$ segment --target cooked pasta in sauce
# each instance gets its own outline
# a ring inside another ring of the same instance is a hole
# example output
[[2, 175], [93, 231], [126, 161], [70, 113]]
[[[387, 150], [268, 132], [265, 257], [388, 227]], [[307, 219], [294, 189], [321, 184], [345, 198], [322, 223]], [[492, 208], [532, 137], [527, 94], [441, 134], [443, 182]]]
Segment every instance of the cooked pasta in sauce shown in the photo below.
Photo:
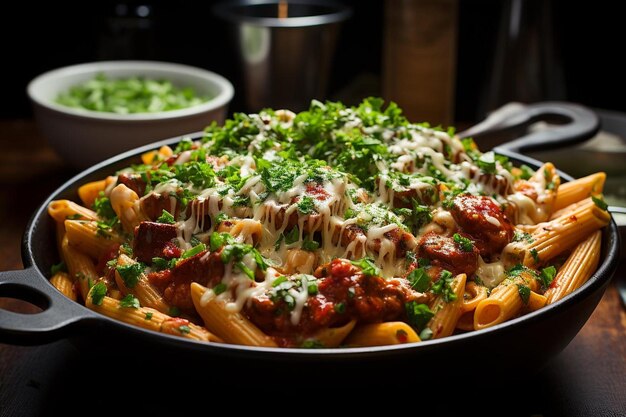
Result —
[[55, 271], [52, 282], [59, 290], [102, 314], [151, 330], [208, 342], [291, 347], [345, 347], [410, 343], [489, 327], [555, 302], [578, 288], [596, 269], [600, 251], [600, 231], [610, 220], [601, 196], [605, 176], [602, 172], [562, 185], [553, 164], [547, 163], [537, 170], [513, 166], [506, 158], [491, 152], [481, 153], [471, 139], [460, 140], [453, 131], [407, 122], [398, 107], [370, 97], [357, 107], [313, 101], [309, 110], [296, 115], [288, 110], [265, 110], [257, 114], [237, 114], [222, 127], [209, 126], [200, 140], [183, 139], [174, 149], [166, 146], [145, 154], [135, 164], [100, 181], [87, 184], [78, 190], [82, 205], [64, 199], [50, 203], [49, 213], [57, 222], [59, 248], [68, 273]]

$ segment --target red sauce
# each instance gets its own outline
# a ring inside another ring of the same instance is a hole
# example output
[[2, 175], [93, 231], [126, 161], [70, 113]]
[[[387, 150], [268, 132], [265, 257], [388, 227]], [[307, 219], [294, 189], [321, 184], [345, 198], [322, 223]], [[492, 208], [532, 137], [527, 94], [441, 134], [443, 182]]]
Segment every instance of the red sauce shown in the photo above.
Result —
[[147, 184], [142, 178], [140, 174], [124, 173], [119, 174], [117, 180], [118, 184], [123, 184], [127, 187], [132, 190], [140, 197], [144, 196]]
[[421, 294], [414, 292], [405, 280], [386, 280], [381, 277], [364, 275], [360, 268], [343, 259], [336, 259], [328, 264], [320, 266], [314, 274], [318, 279], [317, 295], [310, 295], [304, 306], [299, 324], [292, 324], [290, 311], [283, 299], [277, 298], [272, 299], [270, 293], [253, 299], [245, 308], [245, 312], [254, 323], [270, 335], [282, 338], [283, 342], [288, 339], [295, 344], [294, 335], [304, 338], [325, 327], [339, 327], [354, 319], [363, 322], [377, 322], [403, 319], [405, 312], [404, 303], [421, 297]]
[[[451, 212], [456, 222], [460, 227], [462, 231], [470, 235], [482, 257], [489, 258], [493, 255], [501, 253], [502, 249], [510, 242], [513, 236], [513, 226], [498, 204], [492, 198], [484, 196], [478, 196], [463, 194], [455, 198]], [[487, 220], [488, 216], [498, 221], [499, 225], [494, 224]]]
[[181, 256], [181, 250], [172, 241], [177, 238], [177, 229], [175, 225], [143, 221], [135, 229], [134, 233], [135, 237], [133, 241], [133, 252], [139, 261], [146, 263], [151, 263], [153, 257], [173, 258]]
[[[474, 244], [471, 251], [466, 251], [457, 244], [452, 237], [441, 235], [431, 231], [422, 236], [418, 244], [418, 256], [424, 258], [431, 260], [431, 265], [440, 267], [449, 271], [456, 275], [463, 272], [470, 275], [476, 271], [477, 267], [479, 251]], [[461, 234], [461, 236], [468, 237], [467, 235]]]
[[203, 251], [196, 255], [189, 258], [178, 261], [175, 267], [170, 270], [159, 271], [148, 274], [148, 280], [162, 292], [164, 298], [170, 305], [175, 306], [186, 312], [192, 313], [194, 308], [190, 292], [190, 286], [191, 282], [197, 282], [202, 285], [212, 287], [221, 281], [224, 273], [224, 265], [221, 260], [220, 256], [220, 252], [214, 252], [207, 255], [208, 251]]

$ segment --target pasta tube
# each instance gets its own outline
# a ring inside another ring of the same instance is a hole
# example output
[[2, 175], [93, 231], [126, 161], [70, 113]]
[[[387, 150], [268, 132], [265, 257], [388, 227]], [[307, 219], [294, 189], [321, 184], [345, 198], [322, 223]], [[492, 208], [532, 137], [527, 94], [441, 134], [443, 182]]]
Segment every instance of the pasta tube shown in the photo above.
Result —
[[191, 284], [191, 294], [194, 305], [204, 322], [207, 329], [211, 332], [221, 337], [225, 342], [229, 343], [253, 346], [258, 346], [273, 347], [277, 346], [273, 339], [265, 334], [256, 326], [240, 313], [235, 313], [227, 311], [223, 301], [215, 298], [206, 300], [203, 296], [209, 289], [195, 282]]

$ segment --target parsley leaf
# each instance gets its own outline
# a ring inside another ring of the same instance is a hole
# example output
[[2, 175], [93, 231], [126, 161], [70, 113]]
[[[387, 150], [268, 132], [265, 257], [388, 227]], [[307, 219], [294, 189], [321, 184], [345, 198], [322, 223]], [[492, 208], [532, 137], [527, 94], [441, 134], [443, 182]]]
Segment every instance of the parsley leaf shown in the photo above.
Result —
[[538, 251], [534, 248], [533, 247], [530, 251], [530, 255], [531, 255], [535, 263], [536, 264], [540, 262]]
[[99, 215], [97, 216], [107, 219], [112, 219], [116, 217], [116, 214], [111, 205], [109, 198], [105, 196], [104, 192], [100, 191], [98, 197], [94, 200], [93, 207], [94, 211]]
[[529, 287], [525, 285], [517, 284], [518, 288], [518, 293], [524, 304], [527, 304], [530, 296], [531, 291]]
[[227, 285], [221, 282], [219, 283], [213, 287], [213, 291], [215, 295], [219, 295], [223, 293], [227, 290]]
[[457, 297], [452, 288], [451, 285], [453, 281], [454, 277], [452, 273], [446, 270], [443, 270], [440, 275], [439, 279], [432, 285], [431, 290], [434, 294], [442, 295], [445, 302], [451, 302], [457, 299]]
[[140, 304], [138, 299], [131, 294], [128, 294], [120, 300], [120, 307], [127, 308], [132, 308], [136, 309], [140, 308]]
[[538, 276], [538, 280], [540, 281], [543, 288], [548, 288], [553, 281], [555, 277], [557, 272], [555, 267], [553, 266], [548, 266], [550, 267], [543, 268]]
[[412, 288], [420, 292], [424, 292], [430, 287], [431, 281], [430, 277], [429, 277], [424, 268], [415, 268], [408, 274], [406, 278], [409, 282]]
[[139, 280], [140, 275], [144, 272], [145, 265], [141, 263], [134, 263], [129, 265], [117, 266], [116, 269], [123, 281], [126, 287], [131, 288], [135, 287]]
[[308, 251], [314, 251], [318, 249], [320, 245], [317, 241], [306, 239], [305, 239], [302, 244], [302, 249]]
[[416, 301], [411, 301], [405, 304], [405, 310], [408, 318], [408, 322], [411, 326], [419, 331], [423, 329], [429, 321], [434, 315], [427, 305]]
[[602, 196], [599, 197], [591, 196], [591, 198], [594, 204], [602, 210], [606, 211], [608, 208], [608, 204], [603, 200]]
[[67, 272], [67, 268], [65, 263], [62, 260], [60, 263], [52, 265], [50, 270], [51, 276], [52, 276], [59, 272]]
[[107, 293], [107, 287], [105, 283], [100, 281], [91, 287], [89, 295], [94, 305], [102, 305], [103, 300]]
[[201, 243], [189, 249], [182, 253], [181, 258], [184, 259], [189, 258], [198, 254], [206, 250], [207, 249], [205, 243]]
[[352, 264], [361, 268], [363, 274], [369, 276], [380, 276], [380, 271], [374, 263], [373, 258], [365, 257], [359, 260], [351, 261]]
[[156, 219], [157, 223], [172, 224], [176, 223], [175, 222], [174, 216], [167, 211], [163, 209], [161, 215]]
[[313, 198], [310, 197], [305, 195], [300, 200], [297, 204], [298, 210], [301, 214], [307, 215], [312, 213], [315, 212], [315, 206]]
[[467, 252], [472, 252], [474, 248], [473, 241], [457, 233], [456, 232], [453, 236], [454, 242], [459, 245], [462, 251]]

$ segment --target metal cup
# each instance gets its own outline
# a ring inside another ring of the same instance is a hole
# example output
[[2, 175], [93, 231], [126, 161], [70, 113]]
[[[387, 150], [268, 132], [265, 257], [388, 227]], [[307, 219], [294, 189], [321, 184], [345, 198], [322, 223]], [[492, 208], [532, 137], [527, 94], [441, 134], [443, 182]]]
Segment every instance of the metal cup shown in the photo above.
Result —
[[287, 109], [297, 112], [308, 108], [312, 99], [325, 100], [331, 64], [341, 23], [351, 15], [351, 9], [335, 2], [320, 0], [288, 0], [288, 16], [279, 18], [279, 0], [236, 0], [216, 4], [213, 9], [215, 14], [231, 23], [234, 31], [233, 37], [242, 65], [246, 105], [249, 111], [258, 111], [262, 108]]

